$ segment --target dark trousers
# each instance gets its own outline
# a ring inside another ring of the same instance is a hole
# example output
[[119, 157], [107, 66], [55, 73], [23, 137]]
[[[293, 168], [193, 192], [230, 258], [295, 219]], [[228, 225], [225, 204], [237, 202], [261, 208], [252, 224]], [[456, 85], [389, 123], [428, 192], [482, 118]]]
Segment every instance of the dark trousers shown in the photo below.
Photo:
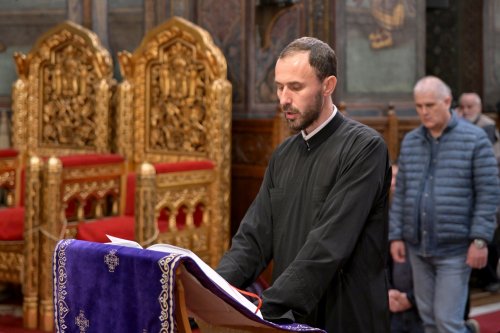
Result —
[[410, 309], [403, 312], [395, 313], [391, 314], [391, 333], [424, 333], [422, 322], [420, 318], [416, 309]]

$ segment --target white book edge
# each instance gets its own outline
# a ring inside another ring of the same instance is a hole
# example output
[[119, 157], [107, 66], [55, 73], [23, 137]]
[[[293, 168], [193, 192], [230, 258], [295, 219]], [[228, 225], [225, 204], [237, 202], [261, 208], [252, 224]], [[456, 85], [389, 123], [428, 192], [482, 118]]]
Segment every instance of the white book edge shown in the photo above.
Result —
[[[262, 319], [262, 315], [255, 305], [246, 298], [213, 269], [193, 252], [187, 249], [168, 244], [153, 244], [146, 249], [159, 252], [172, 253], [187, 256], [194, 260], [195, 262], [207, 276], [211, 280], [218, 286], [239, 303], [245, 307], [250, 311]], [[137, 248], [142, 249], [144, 248], [137, 242], [112, 236], [106, 235], [110, 241], [108, 244]]]

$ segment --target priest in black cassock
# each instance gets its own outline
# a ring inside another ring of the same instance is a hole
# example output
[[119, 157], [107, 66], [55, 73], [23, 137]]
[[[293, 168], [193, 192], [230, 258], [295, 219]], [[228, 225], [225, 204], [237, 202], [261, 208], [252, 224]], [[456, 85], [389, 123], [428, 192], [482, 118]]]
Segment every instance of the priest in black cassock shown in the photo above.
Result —
[[217, 272], [236, 287], [245, 288], [254, 281], [273, 260], [272, 285], [263, 292], [262, 313], [265, 319], [277, 322], [297, 322], [324, 329], [330, 333], [389, 332], [389, 315], [385, 267], [388, 250], [387, 229], [388, 194], [391, 181], [391, 172], [387, 148], [381, 136], [374, 130], [342, 115], [333, 104], [331, 96], [335, 89], [337, 81], [336, 54], [326, 43], [311, 37], [304, 37], [291, 42], [281, 53], [275, 66], [275, 79], [280, 105], [289, 127], [300, 132], [286, 140], [273, 153], [257, 196], [244, 217], [228, 251], [221, 260]]

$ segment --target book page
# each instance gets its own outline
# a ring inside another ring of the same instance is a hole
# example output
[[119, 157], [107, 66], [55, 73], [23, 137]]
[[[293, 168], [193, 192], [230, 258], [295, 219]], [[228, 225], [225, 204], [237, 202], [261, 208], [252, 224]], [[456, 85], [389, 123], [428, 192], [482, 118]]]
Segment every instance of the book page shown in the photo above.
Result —
[[171, 253], [188, 256], [193, 259], [196, 263], [209, 278], [211, 280], [222, 289], [229, 295], [252, 312], [261, 318], [263, 318], [261, 312], [256, 308], [258, 307], [246, 298], [238, 291], [232, 286], [222, 277], [213, 269], [194, 253], [187, 249], [178, 247], [168, 244], [154, 244], [146, 249], [156, 251], [162, 252]]
[[106, 235], [110, 241], [110, 242], [106, 244], [118, 245], [128, 247], [137, 248], [142, 249], [143, 247], [138, 243], [134, 241], [129, 240], [116, 237], [112, 236], [106, 234]]

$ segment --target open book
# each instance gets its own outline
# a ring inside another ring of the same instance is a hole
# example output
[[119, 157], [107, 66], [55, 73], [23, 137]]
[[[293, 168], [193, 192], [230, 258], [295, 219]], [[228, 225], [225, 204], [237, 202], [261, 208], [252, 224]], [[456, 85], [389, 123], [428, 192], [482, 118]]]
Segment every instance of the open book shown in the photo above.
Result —
[[[251, 302], [245, 297], [235, 288], [231, 285], [213, 269], [202, 260], [193, 252], [187, 249], [168, 244], [154, 244], [147, 248], [147, 250], [177, 254], [191, 258], [206, 275], [214, 283], [226, 293], [239, 303], [261, 319], [263, 318], [261, 313], [257, 306]], [[110, 244], [143, 249], [142, 246], [137, 242], [107, 235], [110, 240]]]

